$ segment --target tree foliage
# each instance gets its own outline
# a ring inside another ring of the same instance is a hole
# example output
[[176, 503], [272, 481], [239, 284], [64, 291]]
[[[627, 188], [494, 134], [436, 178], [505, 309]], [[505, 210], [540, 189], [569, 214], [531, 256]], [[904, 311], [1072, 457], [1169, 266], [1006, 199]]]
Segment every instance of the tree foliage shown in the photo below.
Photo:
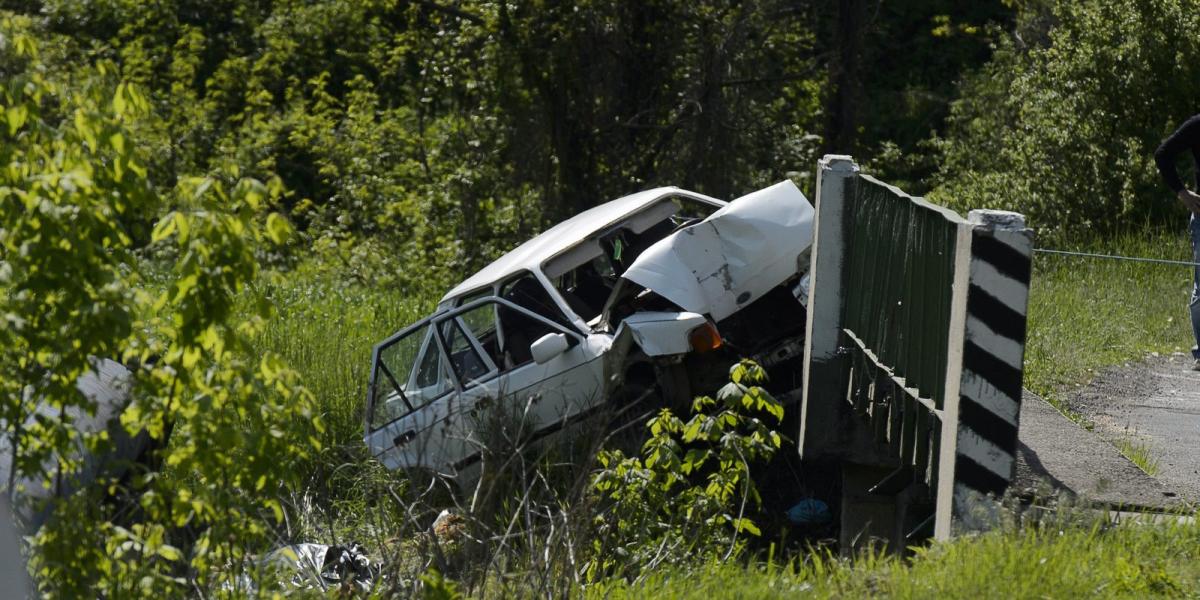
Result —
[[[20, 34], [7, 38], [6, 64], [26, 62], [24, 75], [10, 79], [0, 93], [3, 144], [0, 157], [0, 314], [4, 315], [0, 377], [2, 419], [14, 462], [7, 489], [25, 478], [57, 490], [81, 468], [79, 447], [102, 453], [112, 444], [107, 431], [84, 435], [73, 424], [76, 415], [95, 411], [96, 406], [76, 388], [76, 380], [102, 356], [135, 363], [131, 405], [121, 419], [130, 436], [144, 430], [160, 447], [155, 458], [162, 471], [136, 471], [127, 480], [108, 476], [49, 504], [49, 519], [33, 538], [32, 566], [43, 593], [54, 596], [182, 596], [190, 589], [207, 589], [239, 569], [232, 568], [282, 516], [277, 492], [296, 478], [295, 462], [311, 451], [320, 424], [297, 376], [272, 355], [252, 356], [246, 343], [265, 312], [239, 323], [232, 317], [237, 295], [257, 275], [257, 246], [285, 241], [291, 228], [276, 214], [265, 211], [280, 188], [233, 176], [229, 184], [217, 178], [183, 179], [169, 197], [159, 196], [148, 181], [144, 150], [134, 145], [131, 123], [148, 110], [146, 98], [130, 83], [114, 83], [112, 67], [101, 65], [87, 77], [65, 85], [42, 76], [36, 42]], [[158, 298], [151, 294], [136, 251], [148, 242], [167, 246], [174, 259]], [[176, 208], [151, 229], [149, 218], [163, 205]]]
[[[108, 60], [121, 78], [146, 90], [151, 108], [139, 124], [136, 144], [146, 149], [153, 185], [170, 190], [179, 179], [233, 167], [262, 181], [278, 176], [286, 189], [282, 207], [309, 244], [364, 280], [442, 287], [553, 222], [610, 198], [655, 185], [677, 185], [727, 199], [792, 175], [811, 192], [810, 172], [821, 151], [879, 153], [875, 167], [916, 186], [932, 168], [927, 160], [906, 155], [941, 125], [958, 73], [987, 59], [988, 24], [1009, 22], [1013, 10], [996, 3], [959, 8], [951, 2], [849, 3], [827, 0], [706, 0], [702, 2], [585, 0], [459, 3], [403, 0], [160, 1], [96, 0], [86, 3], [9, 1], [9, 9], [30, 16], [26, 27], [54, 49], [46, 63], [53, 73], [79, 73]], [[859, 106], [851, 119], [829, 120], [842, 100]], [[844, 20], [857, 31], [850, 47], [836, 33]], [[830, 78], [851, 61], [860, 66], [848, 80]], [[862, 5], [860, 18], [849, 22], [845, 6]]]
[[1010, 37], [1002, 41], [992, 62], [969, 81], [954, 108], [949, 134], [940, 147], [943, 167], [936, 199], [960, 207], [991, 207], [1024, 211], [1039, 229], [1061, 233], [1094, 229], [1104, 232], [1135, 224], [1155, 223], [1182, 213], [1163, 186], [1153, 162], [1153, 149], [1180, 123], [1195, 112], [1200, 83], [1195, 67], [1200, 63], [1200, 40], [1194, 34], [1200, 22], [1194, 3], [1187, 1], [1092, 0], [1085, 2], [1055, 2], [1047, 13], [1032, 13], [1045, 33]]

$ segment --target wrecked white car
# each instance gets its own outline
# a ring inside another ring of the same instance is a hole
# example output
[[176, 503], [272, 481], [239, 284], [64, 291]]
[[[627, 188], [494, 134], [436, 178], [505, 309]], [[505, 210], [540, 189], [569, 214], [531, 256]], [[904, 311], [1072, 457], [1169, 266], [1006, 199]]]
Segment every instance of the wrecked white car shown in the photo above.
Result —
[[648, 390], [663, 404], [688, 406], [693, 393], [709, 393], [726, 380], [729, 365], [741, 357], [752, 357], [768, 368], [777, 389], [799, 387], [814, 208], [794, 184], [786, 181], [728, 202], [675, 188], [658, 188], [620, 198], [579, 214], [519, 246], [449, 291], [432, 314], [375, 346], [366, 413], [365, 440], [371, 452], [388, 468], [424, 471], [457, 479], [460, 485], [476, 480], [483, 447], [481, 408], [512, 406], [533, 438], [546, 436], [630, 398], [629, 390]]

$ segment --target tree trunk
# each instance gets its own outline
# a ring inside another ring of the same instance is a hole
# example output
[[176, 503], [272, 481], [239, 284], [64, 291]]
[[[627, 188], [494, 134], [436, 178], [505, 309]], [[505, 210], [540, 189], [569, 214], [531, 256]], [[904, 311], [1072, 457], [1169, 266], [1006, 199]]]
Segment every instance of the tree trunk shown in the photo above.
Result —
[[856, 151], [858, 129], [861, 122], [859, 113], [863, 86], [861, 69], [865, 26], [865, 0], [836, 0], [836, 19], [834, 25], [834, 56], [832, 79], [833, 89], [827, 101], [827, 113], [829, 117], [825, 139], [825, 149], [826, 153], [852, 154]]

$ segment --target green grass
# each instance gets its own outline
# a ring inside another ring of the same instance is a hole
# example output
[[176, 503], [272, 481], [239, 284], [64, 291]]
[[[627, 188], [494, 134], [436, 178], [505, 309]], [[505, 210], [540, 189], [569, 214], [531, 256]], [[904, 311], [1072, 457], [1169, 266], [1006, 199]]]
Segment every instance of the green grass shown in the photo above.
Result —
[[[1025, 386], [1052, 400], [1066, 388], [1086, 383], [1097, 370], [1141, 358], [1152, 352], [1185, 352], [1192, 344], [1188, 308], [1192, 276], [1190, 267], [1038, 254], [1035, 258], [1031, 288], [1025, 366]], [[1129, 233], [1108, 241], [1091, 241], [1067, 249], [1100, 253], [1179, 260], [1190, 260], [1190, 245], [1182, 227], [1179, 233]]]
[[615, 600], [628, 598], [698, 599], [739, 598], [851, 598], [866, 597], [911, 598], [1097, 598], [1195, 597], [1200, 581], [1200, 527], [1194, 524], [1176, 524], [1150, 527], [1124, 526], [1106, 530], [1098, 525], [1046, 526], [986, 534], [931, 546], [909, 560], [869, 555], [850, 562], [816, 554], [786, 567], [763, 565], [746, 568], [737, 564], [708, 564], [692, 572], [673, 571], [654, 573], [637, 583], [615, 582], [590, 588], [588, 596]]
[[265, 299], [274, 305], [276, 313], [256, 341], [257, 349], [276, 352], [283, 356], [290, 366], [300, 372], [308, 389], [315, 395], [328, 429], [326, 442], [333, 445], [361, 442], [363, 411], [369, 377], [371, 352], [374, 345], [404, 326], [425, 316], [433, 309], [439, 296], [426, 291], [409, 292], [393, 289], [379, 289], [355, 283], [340, 282], [312, 267], [301, 267], [281, 277], [265, 277], [252, 292], [248, 300]]
[[1127, 436], [1120, 439], [1116, 445], [1119, 451], [1138, 467], [1150, 476], [1156, 476], [1160, 467], [1158, 458], [1153, 453], [1148, 445], [1130, 436]]

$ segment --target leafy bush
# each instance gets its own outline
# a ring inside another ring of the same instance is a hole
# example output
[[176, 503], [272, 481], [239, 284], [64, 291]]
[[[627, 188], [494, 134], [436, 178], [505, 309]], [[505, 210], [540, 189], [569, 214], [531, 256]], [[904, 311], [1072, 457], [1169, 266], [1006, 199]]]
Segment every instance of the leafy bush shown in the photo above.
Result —
[[715, 399], [705, 396], [694, 399], [692, 416], [686, 423], [665, 407], [646, 424], [651, 435], [639, 457], [625, 457], [621, 451], [603, 451], [598, 458], [601, 468], [593, 478], [593, 491], [609, 504], [595, 519], [594, 557], [588, 573], [593, 580], [614, 573], [632, 576], [659, 565], [707, 554], [735, 555], [743, 546], [741, 534], [760, 535], [751, 517], [761, 500], [750, 474], [752, 464], [768, 462], [781, 445], [783, 437], [768, 424], [782, 422], [783, 406], [760, 386], [766, 382], [766, 372], [752, 361], [744, 360], [730, 368], [730, 382], [719, 390]]
[[962, 97], [954, 106], [948, 136], [939, 145], [944, 162], [934, 200], [960, 209], [988, 207], [1024, 211], [1036, 228], [1058, 233], [1096, 229], [1106, 233], [1131, 223], [1157, 222], [1185, 214], [1159, 179], [1152, 153], [1163, 138], [1196, 110], [1195, 100], [1200, 94], [1200, 14], [1190, 0], [1090, 0], [1054, 2], [1048, 23], [1052, 23], [1044, 44], [1028, 45], [1019, 35], [1001, 43], [991, 64], [965, 82]]
[[[232, 580], [247, 552], [260, 546], [272, 526], [283, 518], [279, 493], [296, 479], [295, 461], [309, 454], [321, 425], [313, 414], [313, 398], [274, 353], [252, 354], [248, 341], [270, 309], [265, 305], [244, 321], [231, 318], [239, 295], [258, 273], [257, 247], [284, 242], [291, 230], [285, 219], [269, 210], [281, 188], [238, 177], [184, 179], [167, 200], [156, 194], [147, 180], [146, 157], [131, 142], [130, 125], [149, 109], [145, 97], [133, 86], [113, 81], [112, 68], [103, 66], [66, 85], [43, 76], [34, 40], [19, 34], [7, 40], [5, 64], [27, 62], [31, 67], [0, 89], [0, 291], [0, 312], [6, 323], [0, 330], [0, 418], [14, 458], [8, 487], [21, 480], [41, 481], [48, 489], [71, 479], [80, 466], [79, 446], [101, 454], [112, 446], [106, 431], [85, 435], [76, 428], [73, 415], [92, 413], [97, 408], [74, 385], [99, 356], [134, 364], [130, 406], [120, 416], [130, 436], [144, 430], [158, 446], [150, 463], [162, 469], [136, 469], [124, 480], [109, 476], [49, 503], [49, 520], [33, 535], [31, 562], [41, 592], [50, 596], [181, 596]], [[157, 295], [151, 293], [135, 252], [148, 242], [171, 248], [172, 263]], [[150, 231], [151, 220], [166, 204], [175, 207]]]

